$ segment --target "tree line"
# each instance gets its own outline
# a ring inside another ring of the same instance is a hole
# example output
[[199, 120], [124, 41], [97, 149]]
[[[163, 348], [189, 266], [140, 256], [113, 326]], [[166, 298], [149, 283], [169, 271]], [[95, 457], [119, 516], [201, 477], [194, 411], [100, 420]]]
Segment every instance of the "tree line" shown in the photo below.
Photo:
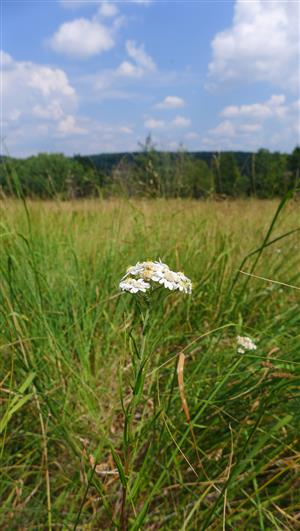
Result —
[[46, 199], [53, 198], [69, 199], [87, 197], [110, 197], [115, 196], [138, 197], [194, 198], [223, 197], [247, 197], [270, 198], [283, 196], [287, 191], [300, 188], [300, 146], [296, 147], [289, 155], [260, 148], [256, 153], [234, 152], [200, 152], [190, 153], [183, 150], [176, 152], [167, 152], [157, 151], [149, 135], [138, 153], [129, 153], [95, 155], [88, 157], [77, 155], [68, 158], [62, 154], [53, 154], [43, 153], [23, 159], [17, 159], [5, 156], [0, 159], [0, 196], [21, 196]]

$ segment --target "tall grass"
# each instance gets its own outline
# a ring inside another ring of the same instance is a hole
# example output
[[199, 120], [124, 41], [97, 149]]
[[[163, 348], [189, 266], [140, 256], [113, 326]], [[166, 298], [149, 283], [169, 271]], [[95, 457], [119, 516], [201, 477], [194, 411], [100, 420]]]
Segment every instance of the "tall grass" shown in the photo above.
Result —
[[[0, 295], [1, 431], [0, 528], [5, 529], [139, 529], [201, 530], [208, 529], [295, 529], [300, 526], [299, 477], [300, 364], [299, 259], [299, 206], [291, 201], [283, 203], [272, 226], [278, 203], [271, 201], [200, 202], [186, 201], [127, 201], [33, 202], [26, 204], [11, 200], [0, 204]], [[150, 355], [141, 404], [135, 411], [132, 421], [131, 469], [124, 472], [124, 406], [130, 399], [132, 328], [138, 332], [133, 295], [119, 293], [118, 283], [126, 267], [140, 260], [160, 258], [175, 270], [182, 270], [194, 281], [192, 296], [171, 293], [156, 300], [147, 331], [147, 351]], [[183, 381], [191, 423], [185, 417], [177, 377], [178, 355], [185, 352]], [[237, 354], [236, 335], [249, 335], [257, 344], [257, 351]], [[124, 482], [127, 490], [126, 520], [120, 520]]]

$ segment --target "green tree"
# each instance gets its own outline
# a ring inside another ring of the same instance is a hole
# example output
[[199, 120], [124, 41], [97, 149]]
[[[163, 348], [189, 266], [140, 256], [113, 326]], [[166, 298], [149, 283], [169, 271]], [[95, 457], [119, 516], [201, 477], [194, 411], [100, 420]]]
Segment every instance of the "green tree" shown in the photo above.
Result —
[[138, 143], [142, 151], [136, 156], [134, 161], [135, 181], [137, 182], [139, 193], [149, 197], [156, 197], [160, 196], [162, 191], [161, 180], [159, 171], [160, 163], [160, 157], [155, 145], [150, 134], [146, 136], [145, 143]]
[[256, 190], [259, 197], [263, 197], [270, 198], [276, 196], [282, 196], [291, 187], [290, 178], [287, 168], [287, 156], [278, 152], [272, 153], [266, 149], [260, 149], [257, 153], [255, 160]]
[[300, 146], [296, 146], [293, 151], [288, 157], [287, 164], [287, 168], [290, 173], [290, 188], [294, 188], [295, 189], [300, 187]]
[[213, 194], [214, 190], [214, 180], [213, 175], [205, 161], [193, 159], [190, 157], [186, 160], [185, 169], [183, 183], [183, 189], [184, 195], [197, 199], [203, 197], [207, 197]]
[[86, 171], [80, 163], [61, 154], [55, 154], [41, 153], [36, 156], [32, 156], [24, 160], [20, 159], [10, 159], [8, 163], [1, 167], [2, 171], [1, 182], [8, 182], [10, 194], [16, 192], [12, 187], [12, 183], [17, 181], [17, 185], [25, 196], [48, 198], [59, 196], [63, 198], [69, 198], [76, 197], [91, 193], [92, 171]]
[[229, 152], [224, 152], [214, 157], [212, 166], [215, 182], [215, 188], [216, 192], [220, 194], [224, 194], [229, 196], [233, 196], [237, 195], [243, 183], [237, 163], [233, 153]]

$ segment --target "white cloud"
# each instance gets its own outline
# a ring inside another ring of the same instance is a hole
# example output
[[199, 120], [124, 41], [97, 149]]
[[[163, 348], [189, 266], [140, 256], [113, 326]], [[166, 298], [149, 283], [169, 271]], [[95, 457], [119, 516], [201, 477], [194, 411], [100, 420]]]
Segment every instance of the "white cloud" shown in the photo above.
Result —
[[[98, 0], [59, 0], [60, 5], [65, 8], [75, 9], [82, 8], [83, 6], [100, 3], [109, 3], [107, 2], [101, 2], [101, 0], [97, 1]], [[127, 0], [128, 3], [135, 4], [145, 5], [145, 6], [150, 4], [154, 1], [152, 0]], [[124, 0], [125, 4], [126, 0]]]
[[70, 115], [64, 117], [58, 124], [57, 132], [62, 135], [65, 136], [81, 134], [87, 134], [88, 130], [78, 125], [74, 116]]
[[77, 103], [77, 98], [75, 90], [71, 85], [66, 74], [62, 69], [54, 68], [30, 62], [20, 62], [14, 61], [10, 56], [10, 60], [3, 67], [3, 74], [2, 78], [3, 90], [3, 113], [9, 115], [16, 109], [22, 114], [30, 115], [35, 108], [35, 113], [47, 108], [49, 112], [59, 108], [67, 112], [73, 111]]
[[187, 127], [191, 124], [191, 120], [188, 118], [181, 116], [177, 116], [173, 121], [172, 119], [171, 126], [176, 127]]
[[255, 133], [262, 130], [262, 124], [258, 123], [243, 123], [245, 124], [241, 124], [239, 127], [240, 132], [249, 133]]
[[112, 124], [88, 118], [75, 119], [75, 128], [83, 129], [86, 132], [72, 131], [72, 124], [70, 120], [69, 126], [72, 132], [58, 133], [56, 136], [56, 141], [60, 146], [63, 142], [64, 152], [71, 154], [76, 153], [81, 153], [85, 154], [96, 153], [123, 151], [136, 149], [137, 141], [134, 136], [134, 132], [129, 125], [119, 124], [118, 123]]
[[288, 101], [285, 95], [280, 94], [278, 95], [272, 95], [269, 99], [262, 103], [255, 103], [237, 106], [233, 105], [224, 108], [220, 114], [224, 119], [215, 127], [209, 130], [206, 136], [205, 142], [207, 146], [213, 147], [219, 149], [256, 149], [260, 147], [265, 147], [282, 151], [292, 149], [300, 139], [299, 134], [299, 101]]
[[151, 72], [156, 70], [156, 66], [153, 60], [150, 55], [145, 52], [143, 45], [137, 46], [134, 41], [128, 40], [126, 43], [126, 49], [128, 54], [130, 58], [134, 60], [143, 70]]
[[134, 41], [129, 41], [129, 39], [126, 43], [126, 50], [129, 57], [135, 62], [133, 63], [127, 60], [123, 61], [115, 71], [112, 77], [130, 77], [137, 78], [141, 77], [148, 72], [152, 72], [156, 70], [156, 66], [153, 60], [150, 55], [145, 52], [143, 44], [138, 47]]
[[57, 52], [72, 57], [84, 59], [101, 53], [110, 49], [115, 45], [114, 41], [113, 28], [109, 28], [97, 21], [84, 18], [80, 18], [69, 22], [63, 23], [58, 30], [49, 41], [50, 46]]
[[118, 9], [116, 5], [105, 1], [101, 3], [99, 10], [99, 14], [104, 17], [113, 17], [117, 15], [118, 13]]
[[197, 133], [192, 131], [190, 132], [189, 132], [185, 134], [185, 138], [188, 140], [196, 140], [200, 138], [200, 135]]
[[125, 134], [128, 135], [133, 134], [133, 130], [130, 127], [126, 126], [120, 126], [119, 129], [120, 132]]
[[174, 120], [169, 121], [165, 121], [157, 118], [149, 117], [145, 120], [144, 125], [146, 128], [151, 129], [155, 129], [178, 128], [182, 128], [187, 127], [191, 124], [191, 120], [188, 118], [182, 116], [178, 116], [173, 119]]
[[35, 117], [43, 119], [55, 120], [59, 120], [63, 118], [64, 114], [61, 104], [58, 100], [53, 100], [53, 101], [49, 103], [50, 104], [44, 106], [40, 105], [35, 105], [32, 110], [32, 113]]
[[166, 96], [163, 101], [155, 105], [156, 108], [163, 109], [169, 109], [180, 108], [185, 106], [185, 100], [177, 96]]
[[148, 5], [152, 3], [154, 1], [152, 0], [129, 0], [130, 3], [144, 5]]
[[235, 6], [233, 22], [231, 27], [216, 34], [212, 42], [212, 60], [209, 66], [209, 78], [214, 82], [221, 82], [235, 80], [250, 82], [265, 81], [284, 87], [289, 90], [298, 90], [300, 73], [299, 66], [299, 15], [299, 3], [290, 1], [272, 2], [268, 0], [253, 0], [249, 1], [237, 0]]
[[17, 109], [14, 109], [9, 113], [8, 118], [10, 120], [15, 121], [19, 119], [22, 114], [20, 110], [16, 108]]
[[26, 145], [31, 144], [31, 152], [37, 150], [42, 140], [47, 145], [50, 139], [58, 133], [62, 134], [83, 132], [82, 128], [77, 125], [75, 119], [69, 118], [73, 116], [77, 109], [78, 101], [76, 91], [71, 85], [65, 72], [61, 69], [55, 68], [26, 61], [19, 62], [10, 57], [3, 68], [2, 76], [3, 94], [3, 117], [6, 122], [3, 127], [3, 133], [9, 152], [13, 155], [25, 155]]
[[285, 95], [281, 94], [279, 95], [272, 95], [266, 102], [262, 103], [257, 103], [238, 106], [234, 106], [234, 105], [226, 107], [221, 113], [221, 116], [228, 118], [243, 116], [255, 119], [265, 119], [271, 117], [275, 115], [279, 116], [284, 116], [287, 110], [285, 103], [286, 99]]
[[116, 70], [115, 73], [116, 76], [127, 77], [142, 77], [144, 73], [144, 70], [140, 67], [139, 67], [128, 61], [123, 61]]
[[209, 134], [213, 136], [221, 136], [232, 137], [236, 135], [236, 130], [235, 126], [231, 121], [227, 120], [226, 120], [220, 123], [214, 128], [209, 131]]
[[150, 119], [145, 120], [144, 125], [147, 129], [151, 129], [152, 130], [157, 129], [161, 129], [165, 128], [166, 124], [163, 120], [159, 120], [152, 118], [148, 118]]
[[[18, 62], [3, 52], [2, 57], [6, 58], [2, 79], [3, 91], [3, 102], [2, 131], [8, 151], [11, 156], [26, 156], [43, 151], [54, 152], [62, 151], [67, 154], [117, 151], [136, 149], [137, 141], [134, 136], [134, 131], [130, 123], [120, 123], [110, 124], [78, 114], [78, 97], [65, 72], [61, 69], [54, 68], [30, 62]], [[88, 90], [88, 86], [84, 86], [84, 94]]]
[[93, 0], [59, 0], [59, 3], [65, 8], [75, 9], [80, 8], [87, 5], [87, 4], [92, 3], [95, 1]]
[[59, 92], [64, 95], [68, 97], [74, 96], [74, 89], [68, 84], [67, 77], [64, 71], [60, 69], [54, 69], [49, 67], [41, 66], [34, 68], [31, 67], [32, 63], [23, 63], [27, 71], [28, 77], [27, 76], [28, 85], [34, 89], [36, 89], [41, 92], [44, 96], [48, 96], [52, 93]]
[[0, 57], [1, 67], [8, 67], [8, 66], [13, 64], [13, 60], [11, 56], [7, 53], [2, 50], [0, 50]]
[[93, 87], [98, 91], [104, 91], [111, 87], [123, 78], [141, 78], [147, 74], [152, 73], [156, 70], [156, 66], [152, 58], [146, 52], [143, 45], [138, 46], [132, 41], [126, 41], [126, 50], [129, 56], [132, 61], [125, 60], [114, 70], [112, 69], [108, 70], [97, 76]]
[[209, 130], [209, 134], [211, 137], [226, 138], [235, 138], [240, 136], [244, 134], [249, 135], [261, 131], [262, 125], [258, 123], [240, 123], [228, 120], [224, 120], [218, 124], [215, 128]]
[[106, 152], [133, 150], [137, 148], [137, 139], [131, 126], [117, 123], [113, 124], [108, 123], [86, 117], [69, 114], [58, 120], [33, 116], [32, 121], [22, 116], [12, 128], [12, 121], [8, 129], [6, 125], [5, 136], [5, 143], [11, 156], [20, 156], [25, 157], [40, 152], [63, 152], [69, 155], [76, 153], [80, 153], [84, 154]]

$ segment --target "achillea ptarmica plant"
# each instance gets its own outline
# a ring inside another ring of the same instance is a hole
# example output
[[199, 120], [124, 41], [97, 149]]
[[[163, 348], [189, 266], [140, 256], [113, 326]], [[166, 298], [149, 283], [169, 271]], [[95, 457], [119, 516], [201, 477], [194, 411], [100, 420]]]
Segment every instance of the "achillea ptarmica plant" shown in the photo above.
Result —
[[178, 290], [184, 293], [191, 294], [192, 290], [192, 281], [181, 272], [174, 272], [165, 264], [160, 261], [147, 261], [145, 262], [139, 262], [134, 266], [129, 267], [125, 275], [118, 286], [124, 291], [128, 291], [132, 293], [143, 292], [155, 287], [156, 283], [172, 291]]
[[[124, 415], [123, 442], [121, 456], [114, 460], [118, 469], [122, 491], [122, 502], [120, 508], [120, 529], [128, 529], [128, 522], [132, 501], [128, 496], [128, 486], [126, 478], [119, 472], [124, 469], [126, 477], [130, 477], [130, 472], [136, 467], [136, 461], [132, 458], [139, 440], [138, 430], [135, 425], [136, 413], [144, 408], [147, 390], [145, 382], [148, 363], [153, 359], [151, 347], [147, 340], [152, 328], [151, 319], [155, 305], [155, 297], [146, 296], [163, 287], [171, 291], [177, 291], [188, 294], [192, 293], [192, 281], [181, 272], [174, 272], [165, 264], [160, 261], [144, 261], [128, 268], [126, 273], [119, 283], [120, 290], [137, 295], [133, 300], [135, 311], [131, 318], [132, 327], [129, 333], [125, 332], [126, 341], [129, 347], [129, 354], [131, 359], [130, 370], [126, 375], [126, 385], [121, 392], [121, 402]], [[128, 387], [133, 391], [128, 396]], [[120, 467], [120, 458], [122, 462], [122, 469]], [[156, 302], [161, 302], [159, 296]], [[124, 377], [124, 370], [120, 379]], [[156, 327], [156, 321], [152, 322]], [[140, 294], [146, 295], [140, 297]]]

